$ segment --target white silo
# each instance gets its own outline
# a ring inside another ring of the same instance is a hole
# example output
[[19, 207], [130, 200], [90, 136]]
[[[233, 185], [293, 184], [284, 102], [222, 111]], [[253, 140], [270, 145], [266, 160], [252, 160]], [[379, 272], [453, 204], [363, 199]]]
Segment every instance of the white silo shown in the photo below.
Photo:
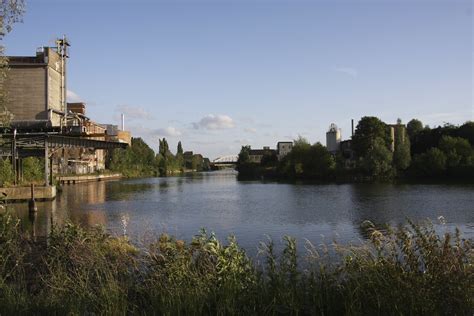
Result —
[[326, 146], [328, 151], [332, 153], [336, 153], [340, 150], [341, 134], [341, 130], [337, 128], [336, 124], [332, 123], [329, 128], [328, 132], [326, 134]]

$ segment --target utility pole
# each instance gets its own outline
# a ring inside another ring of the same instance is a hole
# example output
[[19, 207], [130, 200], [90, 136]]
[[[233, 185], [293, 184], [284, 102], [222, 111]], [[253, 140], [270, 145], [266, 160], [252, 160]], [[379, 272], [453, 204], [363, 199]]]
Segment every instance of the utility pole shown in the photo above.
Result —
[[45, 147], [44, 166], [45, 186], [49, 186], [49, 165], [49, 159], [48, 144], [48, 140], [46, 137], [45, 142]]
[[16, 185], [18, 184], [17, 177], [17, 157], [16, 138], [17, 131], [15, 128], [13, 133], [12, 140], [12, 148], [11, 152], [12, 162], [12, 167], [14, 175], [14, 185]]

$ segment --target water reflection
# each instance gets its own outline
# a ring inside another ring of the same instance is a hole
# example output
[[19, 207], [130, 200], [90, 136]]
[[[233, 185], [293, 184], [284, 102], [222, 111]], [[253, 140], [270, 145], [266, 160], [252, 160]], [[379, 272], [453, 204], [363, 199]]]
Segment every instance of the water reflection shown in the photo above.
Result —
[[67, 220], [88, 226], [103, 225], [116, 234], [127, 234], [137, 239], [147, 233], [159, 234], [164, 231], [188, 240], [203, 227], [215, 231], [221, 239], [230, 234], [236, 235], [240, 244], [255, 254], [258, 241], [265, 240], [267, 235], [278, 241], [285, 235], [295, 236], [301, 243], [305, 238], [318, 245], [321, 241], [331, 242], [334, 238], [344, 243], [367, 237], [360, 224], [368, 219], [379, 228], [387, 224], [395, 225], [406, 222], [406, 217], [418, 222], [429, 218], [435, 221], [442, 214], [448, 222], [442, 228], [458, 226], [464, 231], [467, 237], [474, 237], [474, 186], [364, 184], [324, 185], [287, 184], [252, 182], [237, 182], [235, 172], [214, 172], [183, 177], [155, 178], [80, 184], [65, 186], [55, 202], [38, 202], [38, 214], [30, 219], [26, 203], [13, 205], [15, 211], [23, 220], [24, 224], [33, 237], [45, 236], [50, 232], [52, 225], [63, 225]]

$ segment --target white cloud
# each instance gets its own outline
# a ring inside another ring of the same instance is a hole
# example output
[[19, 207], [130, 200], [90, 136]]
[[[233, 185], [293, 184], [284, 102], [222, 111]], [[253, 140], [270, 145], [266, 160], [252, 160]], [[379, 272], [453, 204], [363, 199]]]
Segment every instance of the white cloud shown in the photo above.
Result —
[[249, 128], [245, 128], [244, 131], [248, 133], [255, 133], [258, 131], [254, 128], [248, 127]]
[[235, 124], [232, 118], [226, 115], [219, 115], [209, 114], [202, 118], [199, 122], [195, 123], [193, 123], [193, 127], [196, 129], [203, 128], [209, 130], [214, 130], [234, 128]]
[[354, 78], [355, 78], [358, 76], [358, 72], [357, 69], [350, 67], [338, 67], [334, 68], [334, 71], [348, 75]]
[[141, 107], [138, 107], [126, 105], [120, 105], [116, 107], [116, 111], [120, 113], [125, 115], [125, 119], [128, 120], [138, 119], [143, 120], [150, 120], [154, 119], [153, 115]]
[[181, 134], [183, 133], [174, 127], [168, 127], [164, 128], [160, 128], [154, 131], [154, 135], [155, 134], [159, 136], [170, 137], [177, 137], [183, 135]]
[[67, 90], [67, 102], [73, 103], [80, 102], [84, 102], [84, 101], [78, 94], [71, 90]]

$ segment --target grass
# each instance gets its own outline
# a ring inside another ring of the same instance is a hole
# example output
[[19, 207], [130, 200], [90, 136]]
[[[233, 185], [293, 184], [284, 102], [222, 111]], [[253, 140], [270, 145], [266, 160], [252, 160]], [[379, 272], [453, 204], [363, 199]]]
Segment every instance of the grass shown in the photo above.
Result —
[[232, 236], [223, 244], [214, 235], [203, 230], [188, 243], [164, 234], [145, 248], [137, 248], [125, 237], [112, 237], [101, 228], [87, 229], [71, 224], [54, 228], [45, 242], [34, 242], [22, 232], [19, 220], [5, 211], [0, 216], [0, 314], [99, 314], [118, 315], [131, 314], [188, 315], [214, 314], [221, 315], [301, 314], [338, 315], [472, 315], [474, 308], [474, 256], [472, 242], [464, 239], [458, 230], [439, 236], [429, 224], [421, 226], [410, 223], [400, 227], [379, 231], [369, 224], [365, 227], [369, 238], [366, 244], [359, 246], [334, 245], [315, 247], [307, 242], [305, 256], [299, 256], [295, 239], [284, 236], [285, 248], [278, 254], [272, 241], [261, 243], [258, 260], [250, 259]]

